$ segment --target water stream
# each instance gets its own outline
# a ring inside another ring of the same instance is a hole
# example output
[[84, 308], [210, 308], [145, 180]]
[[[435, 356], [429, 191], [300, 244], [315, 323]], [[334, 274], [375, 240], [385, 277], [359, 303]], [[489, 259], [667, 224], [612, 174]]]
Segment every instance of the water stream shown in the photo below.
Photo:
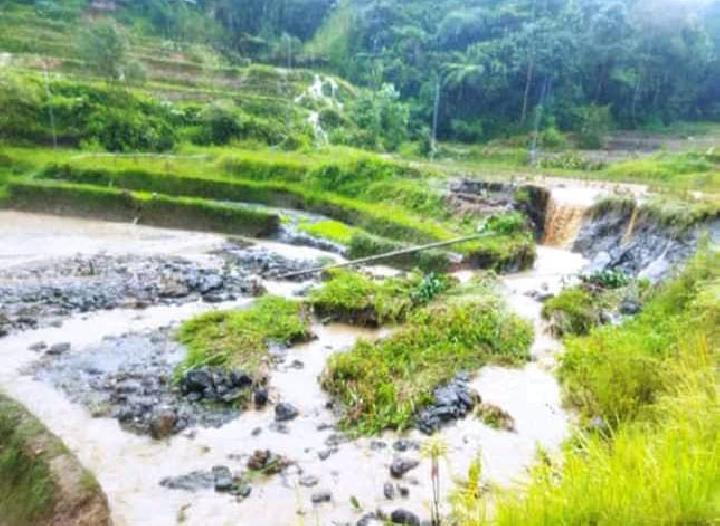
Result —
[[[122, 309], [74, 315], [61, 326], [14, 333], [0, 341], [0, 388], [30, 408], [97, 477], [109, 500], [113, 519], [117, 525], [234, 524], [324, 524], [356, 522], [364, 512], [405, 508], [427, 518], [431, 489], [429, 460], [425, 460], [399, 482], [410, 494], [388, 501], [383, 494], [383, 484], [391, 481], [388, 469], [395, 455], [393, 443], [402, 438], [420, 443], [426, 438], [415, 430], [402, 437], [394, 433], [337, 444], [337, 449], [324, 460], [319, 455], [331, 449], [337, 432], [331, 427], [335, 420], [317, 380], [330, 354], [349, 349], [358, 338], [379, 338], [385, 333], [339, 325], [314, 324], [315, 341], [289, 349], [285, 365], [300, 359], [305, 367], [278, 366], [271, 378], [271, 399], [291, 403], [300, 409], [300, 416], [288, 424], [288, 433], [275, 428], [273, 409], [247, 411], [235, 420], [219, 428], [194, 428], [161, 442], [122, 430], [114, 418], [93, 418], [85, 407], [70, 402], [63, 392], [24, 373], [39, 355], [28, 348], [37, 341], [68, 342], [77, 353], [107, 337], [172, 325], [208, 309], [248, 306], [252, 299], [242, 299], [234, 302], [212, 305], [200, 302], [154, 306], [142, 311]], [[568, 434], [569, 417], [562, 408], [559, 388], [551, 370], [559, 343], [546, 335], [540, 315], [541, 304], [530, 296], [533, 291], [554, 291], [584, 264], [582, 258], [565, 250], [540, 246], [534, 270], [502, 278], [507, 305], [534, 322], [537, 336], [532, 348], [533, 361], [521, 368], [484, 367], [471, 382], [485, 401], [501, 407], [515, 417], [516, 433], [494, 430], [472, 417], [442, 429], [440, 434], [449, 447], [448, 459], [441, 464], [442, 488], [446, 497], [453, 479], [464, 476], [472, 460], [481, 455], [486, 479], [506, 484], [523, 477], [526, 467], [532, 463], [538, 443], [553, 452]], [[117, 254], [179, 254], [212, 262], [208, 251], [224, 241], [221, 236], [125, 225], [2, 212], [0, 223], [0, 267], [10, 267], [45, 258], [101, 251]], [[296, 462], [282, 475], [254, 481], [252, 495], [240, 503], [233, 497], [208, 490], [192, 493], [159, 486], [160, 479], [224, 464], [234, 471], [243, 472], [248, 456], [257, 449], [269, 449]], [[296, 257], [317, 257], [317, 251], [274, 243], [262, 243], [264, 249], [289, 253]], [[266, 283], [272, 292], [290, 297], [305, 284]], [[321, 491], [332, 491], [331, 503], [311, 504], [311, 494]], [[301, 477], [316, 476], [318, 484], [309, 488], [300, 484]], [[420, 453], [411, 450], [401, 455], [420, 460]]]

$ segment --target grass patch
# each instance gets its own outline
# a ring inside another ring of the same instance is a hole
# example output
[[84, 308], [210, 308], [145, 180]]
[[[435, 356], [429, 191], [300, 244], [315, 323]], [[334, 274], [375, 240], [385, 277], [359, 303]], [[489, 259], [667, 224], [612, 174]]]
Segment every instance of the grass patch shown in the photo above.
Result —
[[592, 328], [600, 324], [599, 314], [595, 299], [591, 293], [581, 287], [572, 287], [564, 290], [554, 297], [547, 300], [543, 306], [542, 313], [543, 318], [550, 321], [553, 334], [557, 337], [565, 335], [587, 335]]
[[343, 270], [331, 271], [330, 280], [322, 287], [311, 292], [309, 299], [318, 317], [347, 322], [357, 325], [377, 327], [385, 323], [403, 321], [412, 310], [427, 303], [450, 287], [449, 278], [440, 275], [430, 274], [424, 276], [418, 273], [413, 273], [406, 277], [393, 277], [380, 280], [375, 280], [361, 273]]
[[188, 348], [188, 353], [181, 366], [182, 371], [204, 366], [218, 366], [228, 368], [238, 368], [252, 374], [256, 373], [262, 359], [267, 356], [268, 345], [273, 342], [289, 344], [307, 340], [311, 335], [309, 322], [301, 303], [272, 296], [264, 296], [256, 301], [251, 307], [245, 310], [229, 311], [215, 311], [200, 315], [183, 323], [177, 335], [179, 341]]
[[36, 524], [49, 516], [52, 511], [55, 495], [55, 487], [48, 463], [51, 458], [63, 450], [57, 445], [50, 451], [35, 454], [30, 447], [30, 441], [36, 436], [46, 432], [41, 424], [33, 418], [28, 417], [22, 408], [4, 396], [0, 395], [0, 515], [6, 523], [21, 526]]
[[298, 227], [299, 230], [315, 237], [323, 238], [342, 245], [350, 245], [353, 237], [360, 229], [350, 226], [340, 222], [331, 220], [313, 223], [307, 222], [301, 222]]
[[508, 312], [495, 298], [486, 295], [483, 301], [448, 301], [443, 304], [433, 304], [412, 314], [407, 323], [389, 338], [376, 343], [360, 340], [351, 351], [332, 355], [322, 378], [322, 386], [342, 403], [345, 412], [341, 422], [345, 428], [364, 434], [377, 433], [387, 428], [402, 429], [411, 427], [415, 413], [431, 402], [433, 389], [452, 378], [459, 370], [474, 370], [490, 362], [507, 364], [518, 363], [527, 359], [532, 336], [532, 328], [527, 322]]

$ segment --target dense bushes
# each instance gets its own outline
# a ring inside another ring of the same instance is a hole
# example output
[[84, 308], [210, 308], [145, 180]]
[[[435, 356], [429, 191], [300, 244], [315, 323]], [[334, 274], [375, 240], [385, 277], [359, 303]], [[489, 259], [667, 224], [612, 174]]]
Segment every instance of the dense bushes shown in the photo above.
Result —
[[0, 137], [9, 142], [19, 142], [50, 143], [55, 136], [60, 144], [77, 145], [82, 142], [99, 145], [107, 150], [116, 151], [140, 150], [163, 151], [173, 148], [175, 141], [175, 127], [182, 124], [182, 117], [170, 107], [150, 100], [141, 98], [125, 90], [59, 81], [51, 83], [47, 92], [37, 80], [9, 76], [0, 82], [0, 100], [4, 109], [0, 118]]

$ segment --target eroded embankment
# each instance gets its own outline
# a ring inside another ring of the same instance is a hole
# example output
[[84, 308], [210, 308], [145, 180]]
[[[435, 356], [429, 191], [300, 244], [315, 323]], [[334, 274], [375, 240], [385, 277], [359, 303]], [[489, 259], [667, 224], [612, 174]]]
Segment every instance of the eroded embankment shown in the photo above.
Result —
[[[317, 380], [331, 355], [351, 348], [359, 336], [374, 340], [384, 333], [338, 325], [311, 324], [317, 339], [294, 347], [273, 349], [273, 363], [268, 386], [271, 405], [223, 414], [220, 427], [205, 427], [202, 419], [187, 420], [165, 440], [153, 440], [142, 425], [131, 434], [123, 418], [142, 424], [142, 414], [124, 412], [122, 406], [165, 405], [184, 402], [170, 397], [159, 382], [145, 381], [151, 376], [166, 376], [182, 356], [166, 328], [213, 308], [236, 308], [254, 300], [239, 292], [237, 302], [205, 302], [201, 292], [190, 290], [187, 295], [149, 303], [145, 309], [73, 310], [59, 320], [63, 325], [38, 323], [39, 328], [14, 332], [3, 339], [4, 351], [0, 357], [0, 385], [37, 415], [97, 477], [108, 496], [116, 524], [170, 524], [181, 518], [188, 524], [236, 524], [238, 519], [261, 524], [292, 524], [301, 519], [317, 523], [354, 522], [379, 508], [387, 515], [400, 508], [425, 518], [432, 491], [429, 460], [418, 450], [425, 437], [417, 429], [406, 434], [388, 433], [372, 438], [352, 439], [339, 431], [337, 416]], [[468, 386], [476, 390], [485, 402], [499, 406], [514, 418], [514, 432], [492, 428], [473, 416], [441, 428], [437, 436], [448, 445], [448, 463], [441, 466], [442, 481], [465, 475], [470, 464], [481, 454], [487, 480], [506, 483], [521, 475], [532, 460], [538, 443], [553, 451], [565, 437], [568, 419], [561, 407], [559, 389], [551, 373], [544, 368], [545, 358], [556, 343], [545, 337], [535, 293], [542, 288], [558, 290], [565, 274], [576, 272], [582, 262], [564, 251], [540, 249], [536, 271], [506, 277], [506, 298], [512, 307], [535, 322], [537, 338], [531, 354], [540, 360], [521, 368], [490, 367], [479, 370]], [[222, 258], [217, 254], [224, 240], [217, 236], [63, 219], [65, 246], [53, 246], [42, 233], [42, 222], [31, 232], [32, 217], [17, 213], [17, 233], [6, 223], [1, 227], [8, 262], [26, 263], [41, 256], [45, 249], [60, 257], [104, 247], [110, 254], [139, 257], [172, 254], [182, 242], [185, 259], [204, 265], [195, 270], [203, 276], [206, 268], [224, 281]], [[279, 476], [255, 476], [236, 488], [237, 496], [213, 490], [224, 486], [226, 475], [249, 473], [248, 463], [257, 451], [269, 451], [291, 463]], [[266, 288], [288, 297], [307, 286], [263, 281]], [[266, 249], [300, 257], [300, 248], [264, 243]], [[279, 403], [291, 404], [299, 414], [286, 422]], [[43, 357], [41, 353], [64, 341], [66, 345]], [[398, 469], [410, 467], [409, 472], [394, 476]], [[54, 224], [55, 236], [63, 231]], [[8, 243], [20, 248], [12, 252]]]
[[692, 199], [683, 200], [671, 195], [647, 195], [647, 189], [634, 185], [612, 185], [606, 184], [546, 179], [537, 183], [505, 183], [474, 180], [463, 180], [451, 186], [450, 200], [460, 211], [470, 209], [486, 212], [497, 212], [511, 208], [523, 212], [532, 222], [536, 239], [545, 245], [565, 248], [581, 254], [589, 261], [586, 271], [616, 270], [631, 276], [647, 278], [654, 282], [663, 279], [695, 253], [699, 243], [706, 235], [710, 241], [720, 242], [720, 212], [717, 205]]
[[[712, 211], [689, 216], [684, 210], [666, 210], [653, 203], [639, 204], [636, 200], [624, 198], [599, 201], [589, 209], [572, 245], [573, 251], [581, 253], [590, 261], [589, 271], [616, 270], [629, 275], [648, 279], [653, 282], [666, 278], [677, 266], [681, 265], [695, 253], [701, 240], [706, 237], [712, 242], [720, 242], [720, 212]], [[687, 203], [688, 208], [694, 205]]]

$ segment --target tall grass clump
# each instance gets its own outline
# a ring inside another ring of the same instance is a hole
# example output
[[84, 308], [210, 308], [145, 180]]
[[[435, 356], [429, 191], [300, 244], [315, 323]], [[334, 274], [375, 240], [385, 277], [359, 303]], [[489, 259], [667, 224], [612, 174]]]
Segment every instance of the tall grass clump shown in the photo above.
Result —
[[378, 326], [388, 322], [398, 322], [404, 320], [412, 310], [427, 303], [450, 287], [452, 282], [446, 275], [411, 273], [405, 277], [392, 277], [380, 280], [372, 278], [362, 273], [344, 270], [337, 270], [330, 273], [330, 278], [324, 286], [311, 292], [309, 299], [319, 317], [342, 321], [364, 326]]
[[662, 373], [669, 361], [677, 357], [681, 343], [692, 333], [699, 331], [692, 306], [699, 293], [720, 276], [720, 254], [716, 251], [705, 251], [698, 255], [678, 278], [664, 286], [647, 304], [638, 316], [618, 327], [611, 326], [597, 329], [586, 338], [571, 338], [566, 341], [567, 350], [561, 362], [560, 377], [565, 388], [568, 400], [588, 418], [600, 417], [611, 427], [638, 418], [646, 407], [654, 403], [667, 386], [663, 381]]
[[502, 490], [483, 496], [478, 492], [461, 507], [455, 506], [455, 520], [460, 524], [530, 525], [581, 524], [607, 525], [690, 524], [715, 524], [720, 516], [720, 379], [718, 371], [720, 324], [720, 252], [704, 250], [688, 266], [682, 275], [656, 293], [640, 316], [619, 326], [593, 330], [590, 336], [573, 340], [561, 366], [565, 389], [585, 417], [595, 416], [593, 424], [578, 433], [566, 444], [561, 461], [553, 462], [546, 455], [535, 467], [528, 482], [514, 491]]
[[411, 426], [416, 413], [431, 402], [433, 389], [452, 378], [460, 370], [474, 370], [488, 363], [519, 363], [529, 358], [529, 349], [532, 338], [532, 329], [527, 322], [508, 312], [495, 298], [487, 297], [473, 302], [456, 300], [433, 304], [412, 314], [406, 324], [390, 337], [375, 343], [361, 340], [349, 351], [331, 356], [322, 379], [322, 386], [343, 405], [344, 411], [342, 424], [352, 431], [368, 434], [377, 433], [387, 428], [404, 429]]
[[301, 303], [272, 296], [264, 296], [256, 301], [251, 307], [245, 310], [229, 311], [215, 311], [203, 314], [183, 323], [177, 335], [179, 341], [188, 347], [187, 355], [181, 366], [182, 371], [204, 366], [217, 366], [229, 368], [239, 368], [249, 372], [256, 371], [267, 354], [269, 343], [291, 344], [307, 340], [311, 335], [310, 324]]

